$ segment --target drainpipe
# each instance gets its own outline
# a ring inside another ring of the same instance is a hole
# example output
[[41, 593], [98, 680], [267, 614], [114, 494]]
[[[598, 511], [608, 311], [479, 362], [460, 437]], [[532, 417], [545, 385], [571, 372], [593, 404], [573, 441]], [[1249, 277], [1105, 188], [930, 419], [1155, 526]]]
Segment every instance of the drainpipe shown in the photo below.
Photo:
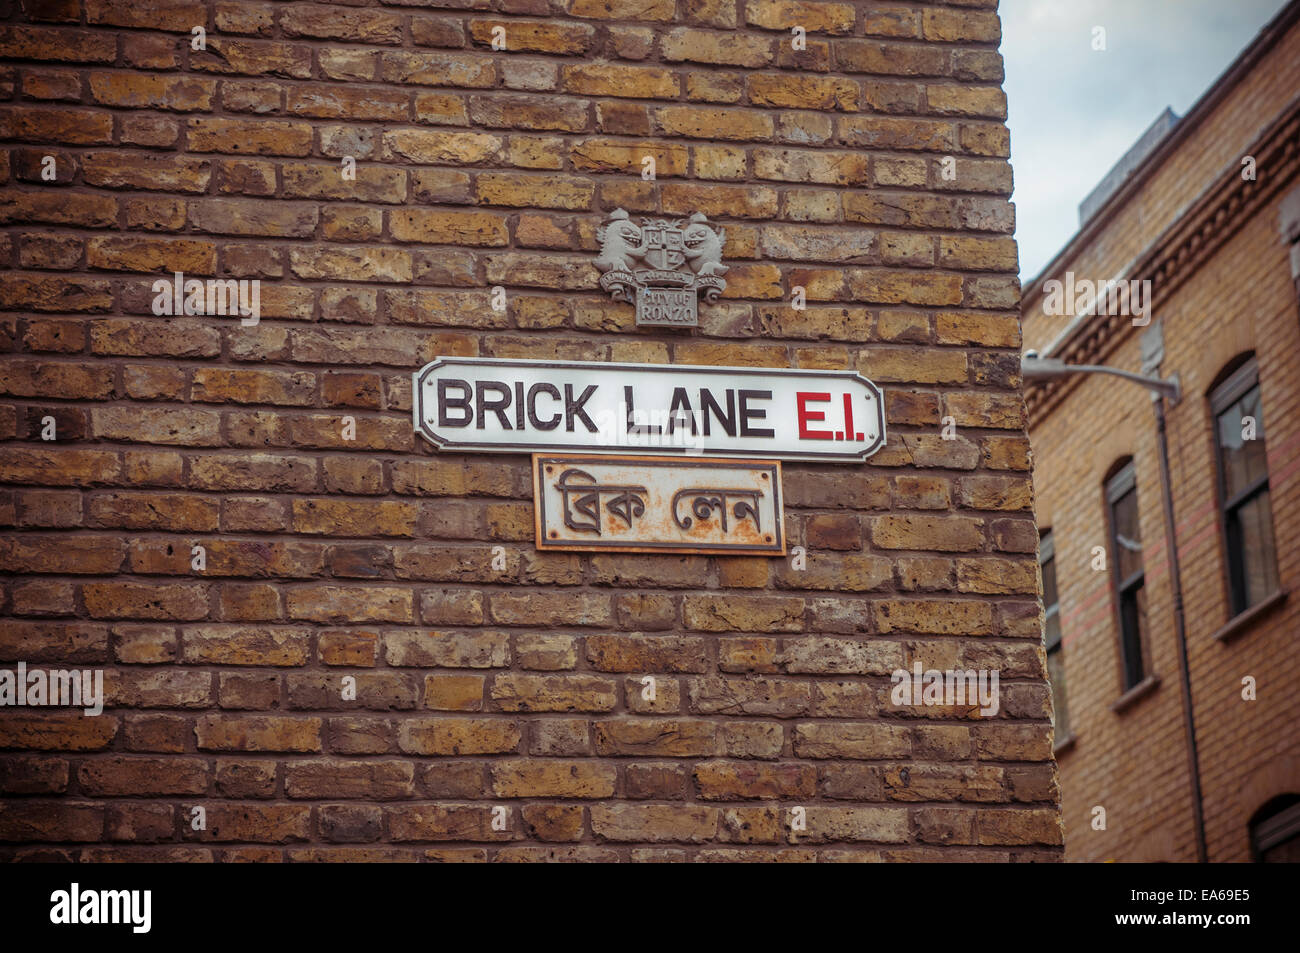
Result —
[[1190, 771], [1194, 828], [1197, 839], [1197, 859], [1201, 864], [1208, 861], [1198, 749], [1195, 726], [1189, 661], [1185, 630], [1185, 618], [1179, 559], [1176, 540], [1164, 403], [1164, 397], [1152, 394], [1157, 422], [1166, 543], [1169, 556], [1173, 600], [1175, 631], [1179, 654], [1182, 698], [1184, 710], [1184, 731]]

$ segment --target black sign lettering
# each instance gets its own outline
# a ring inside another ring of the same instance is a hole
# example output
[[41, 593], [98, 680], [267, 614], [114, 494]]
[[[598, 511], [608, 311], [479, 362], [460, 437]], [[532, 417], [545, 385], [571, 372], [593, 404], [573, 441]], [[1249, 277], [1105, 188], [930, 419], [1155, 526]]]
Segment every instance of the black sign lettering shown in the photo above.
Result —
[[598, 389], [598, 385], [588, 385], [578, 399], [574, 400], [572, 384], [564, 384], [565, 402], [566, 431], [573, 432], [575, 418], [580, 418], [589, 432], [597, 432], [598, 428], [584, 410], [583, 406]]
[[626, 407], [626, 434], [662, 434], [662, 429], [659, 425], [634, 424], [635, 408], [633, 394], [633, 388], [629, 386], [624, 386], [624, 400]]
[[527, 391], [527, 412], [529, 425], [537, 430], [546, 431], [554, 430], [559, 424], [563, 416], [559, 411], [554, 412], [553, 416], [546, 420], [540, 419], [537, 414], [537, 395], [546, 394], [557, 402], [561, 400], [560, 392], [556, 387], [548, 383], [535, 383]]
[[711, 417], [716, 417], [723, 430], [730, 437], [736, 437], [734, 390], [729, 388], [725, 390], [726, 408], [725, 415], [708, 388], [702, 388], [700, 392], [701, 398], [701, 413], [703, 420], [703, 431], [705, 436], [711, 435]]
[[754, 428], [749, 425], [749, 419], [766, 420], [766, 411], [762, 409], [750, 408], [748, 404], [749, 399], [770, 400], [772, 396], [772, 391], [747, 390], [743, 389], [739, 391], [740, 432], [741, 436], [765, 437], [770, 438], [774, 436], [774, 430], [765, 428]]
[[[495, 413], [502, 428], [508, 431], [512, 429], [504, 410], [509, 407], [511, 402], [511, 388], [507, 384], [496, 381], [479, 381], [476, 395], [476, 428], [480, 430], [484, 429], [485, 417], [485, 411], [490, 411]], [[492, 401], [487, 398], [487, 391], [492, 391], [500, 396]]]
[[[438, 422], [439, 427], [465, 427], [473, 421], [473, 414], [469, 402], [474, 389], [467, 381], [456, 379], [438, 379], [437, 384]], [[460, 388], [463, 394], [455, 399], [447, 393], [450, 388]], [[454, 418], [448, 415], [449, 410], [461, 411], [462, 415]]]
[[693, 410], [685, 388], [677, 387], [673, 392], [668, 416], [667, 433], [674, 433], [679, 422], [684, 426], [689, 426], [690, 431], [693, 435], [697, 433], [697, 429]]

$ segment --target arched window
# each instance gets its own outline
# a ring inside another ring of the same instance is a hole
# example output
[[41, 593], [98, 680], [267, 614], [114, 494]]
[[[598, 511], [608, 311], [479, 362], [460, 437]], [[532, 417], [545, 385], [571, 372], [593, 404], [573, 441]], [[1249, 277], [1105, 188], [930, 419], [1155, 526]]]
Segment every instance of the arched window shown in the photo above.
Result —
[[1252, 858], [1258, 862], [1300, 863], [1300, 794], [1284, 794], [1271, 800], [1255, 814], [1250, 823]]
[[1233, 363], [1238, 365], [1209, 393], [1215, 424], [1219, 493], [1232, 617], [1272, 597], [1279, 587], [1267, 465], [1265, 435], [1257, 361], [1252, 354]]
[[1109, 556], [1116, 589], [1123, 690], [1128, 691], [1142, 682], [1145, 674], [1143, 646], [1147, 626], [1144, 584], [1144, 567], [1139, 520], [1135, 463], [1130, 459], [1121, 463], [1106, 482], [1105, 490], [1110, 538]]

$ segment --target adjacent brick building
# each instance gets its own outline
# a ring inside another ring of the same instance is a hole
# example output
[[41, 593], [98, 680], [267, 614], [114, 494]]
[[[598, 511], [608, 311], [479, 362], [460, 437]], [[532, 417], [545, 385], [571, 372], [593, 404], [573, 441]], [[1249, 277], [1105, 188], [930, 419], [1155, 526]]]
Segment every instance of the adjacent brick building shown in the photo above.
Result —
[[[1059, 860], [1061, 849], [1019, 354], [1019, 293], [996, 3], [761, 2], [757, 0], [405, 0], [347, 4], [93, 0], [3, 4], [3, 233], [0, 514], [5, 523], [0, 665], [104, 668], [110, 703], [101, 717], [33, 708], [0, 710], [0, 854], [6, 858], [214, 860]], [[537, 553], [527, 457], [442, 454], [412, 434], [411, 372], [440, 354], [858, 370], [886, 389], [889, 444], [864, 465], [786, 465], [787, 535], [807, 559]], [[645, 329], [597, 287], [595, 228], [613, 210], [678, 218], [700, 211], [726, 226], [727, 291], [692, 331]], [[890, 672], [912, 665], [998, 670], [1001, 710], [891, 708]], [[260, 281], [260, 321], [153, 313], [153, 283], [179, 273]], [[644, 675], [659, 680], [653, 704], [640, 693]]]
[[[1295, 860], [1300, 842], [1300, 716], [1297, 588], [1300, 578], [1300, 324], [1300, 149], [1300, 3], [1288, 5], [1216, 84], [1163, 138], [1037, 279], [1025, 286], [1024, 345], [1072, 364], [1104, 364], [1134, 372], [1143, 370], [1143, 327], [1110, 313], [1057, 317], [1044, 313], [1044, 285], [1051, 280], [1149, 279], [1166, 351], [1158, 373], [1180, 379], [1182, 399], [1167, 410], [1170, 471], [1207, 855], [1209, 861]], [[1192, 779], [1162, 495], [1156, 420], [1147, 390], [1105, 375], [1028, 385], [1039, 526], [1045, 537], [1049, 662], [1057, 698], [1057, 736], [1067, 860], [1186, 861], [1198, 858]], [[1093, 825], [1104, 808], [1105, 830]]]

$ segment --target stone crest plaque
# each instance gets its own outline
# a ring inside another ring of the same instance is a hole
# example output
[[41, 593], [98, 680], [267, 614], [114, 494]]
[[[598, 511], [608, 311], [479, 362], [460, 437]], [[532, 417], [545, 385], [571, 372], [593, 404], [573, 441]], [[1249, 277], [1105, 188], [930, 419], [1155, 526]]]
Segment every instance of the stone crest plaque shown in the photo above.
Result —
[[615, 209], [597, 231], [600, 252], [594, 264], [602, 273], [599, 285], [615, 299], [635, 303], [637, 326], [698, 326], [698, 296], [702, 293], [706, 301], [715, 301], [727, 285], [722, 276], [729, 270], [721, 261], [726, 229], [715, 229], [701, 212], [682, 220], [643, 218], [636, 224], [624, 209]]

